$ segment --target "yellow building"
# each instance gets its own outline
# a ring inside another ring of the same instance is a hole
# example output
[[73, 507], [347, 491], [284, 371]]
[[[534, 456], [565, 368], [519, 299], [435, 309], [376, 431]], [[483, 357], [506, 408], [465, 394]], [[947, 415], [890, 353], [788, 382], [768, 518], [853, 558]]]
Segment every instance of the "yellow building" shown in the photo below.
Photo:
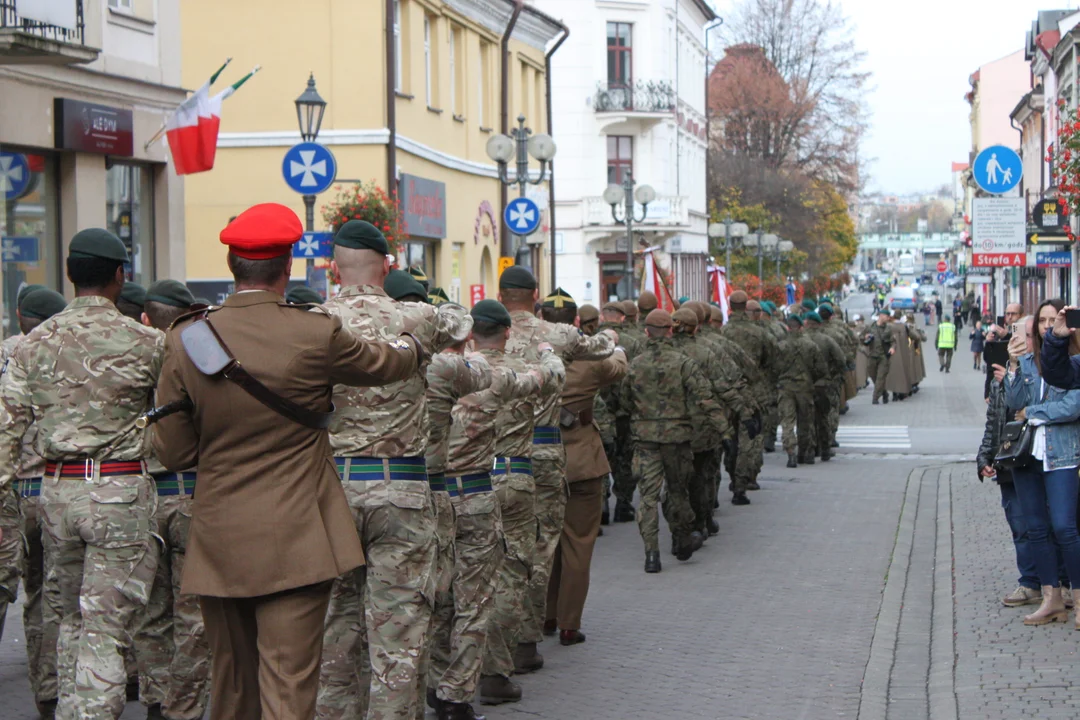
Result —
[[[230, 218], [252, 204], [271, 201], [287, 204], [303, 217], [302, 197], [287, 187], [281, 173], [284, 153], [300, 140], [295, 102], [312, 74], [327, 105], [317, 142], [326, 145], [336, 157], [338, 185], [370, 180], [389, 190], [388, 178], [395, 177], [406, 214], [409, 236], [394, 249], [401, 267], [418, 266], [453, 299], [468, 305], [480, 297], [494, 297], [500, 253], [501, 186], [495, 165], [484, 151], [487, 141], [521, 113], [536, 132], [547, 131], [546, 52], [565, 31], [562, 25], [516, 0], [312, 0], [268, 5], [257, 0], [186, 0], [182, 4], [183, 80], [187, 87], [201, 86], [226, 57], [234, 57], [234, 68], [260, 64], [263, 70], [224, 105], [216, 167], [210, 172], [188, 176], [186, 183], [187, 271], [192, 290], [213, 300], [228, 290], [228, 273], [218, 235]], [[549, 262], [546, 224], [531, 239], [545, 241], [532, 252], [532, 263], [545, 269]], [[336, 196], [334, 187], [318, 197], [314, 228], [323, 231], [322, 207]], [[506, 99], [501, 91], [502, 41], [512, 21], [514, 26], [506, 41]], [[303, 263], [295, 263], [294, 278], [303, 277]], [[232, 82], [229, 69], [218, 83]]]

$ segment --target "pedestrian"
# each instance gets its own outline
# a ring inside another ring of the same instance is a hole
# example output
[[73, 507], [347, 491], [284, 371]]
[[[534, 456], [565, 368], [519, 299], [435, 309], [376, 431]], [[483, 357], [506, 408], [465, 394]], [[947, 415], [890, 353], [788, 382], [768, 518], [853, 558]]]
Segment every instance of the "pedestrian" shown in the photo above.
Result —
[[938, 352], [939, 366], [939, 372], [950, 372], [952, 356], [956, 346], [957, 338], [957, 328], [953, 325], [949, 316], [946, 316], [941, 324], [939, 324], [936, 335], [935, 346]]
[[890, 361], [895, 352], [892, 333], [889, 324], [890, 314], [883, 310], [878, 312], [875, 322], [865, 327], [860, 337], [860, 341], [867, 353], [867, 377], [874, 385], [872, 400], [872, 404], [876, 405], [883, 400], [886, 405], [889, 401], [886, 384], [889, 373]]
[[145, 435], [135, 427], [137, 418], [149, 409], [162, 364], [163, 337], [117, 311], [116, 305], [125, 282], [124, 265], [131, 260], [124, 243], [107, 229], [85, 229], [71, 239], [66, 265], [76, 296], [66, 308], [39, 324], [12, 350], [0, 388], [0, 488], [10, 493], [23, 445], [32, 426], [34, 449], [46, 462], [39, 503], [44, 549], [43, 626], [59, 625], [56, 654], [58, 700], [38, 700], [42, 715], [69, 718], [118, 718], [125, 708], [128, 675], [124, 657], [134, 620], [147, 602], [158, 560], [158, 546], [151, 529], [155, 492], [147, 471]]
[[[220, 233], [237, 291], [220, 306], [181, 318], [170, 328], [157, 402], [164, 405], [187, 399], [195, 409], [166, 417], [154, 426], [154, 452], [165, 467], [174, 471], [199, 466], [198, 490], [194, 498], [181, 593], [199, 595], [211, 657], [211, 720], [308, 720], [315, 715], [325, 620], [334, 580], [365, 564], [364, 552], [340, 479], [334, 469], [327, 426], [348, 412], [343, 403], [332, 418], [334, 387], [385, 385], [414, 377], [425, 351], [415, 336], [405, 335], [387, 342], [369, 341], [345, 329], [341, 319], [320, 307], [289, 304], [283, 299], [292, 268], [291, 250], [304, 231], [293, 210], [269, 202], [244, 211]], [[183, 341], [204, 326], [209, 333], [191, 344], [200, 359], [210, 353], [235, 357], [227, 377], [215, 367], [196, 366]], [[422, 497], [403, 490], [392, 495], [402, 505], [415, 507], [414, 496], [423, 500], [427, 514], [431, 513], [426, 481]], [[421, 534], [412, 524], [404, 532]]]
[[[1041, 355], [1044, 338], [1065, 305], [1060, 299], [1045, 300], [1037, 310], [1033, 352], [1026, 352], [1025, 338], [1014, 336], [1009, 345], [1009, 368], [1003, 374], [1008, 408], [1019, 408], [1016, 418], [1036, 424], [1031, 463], [1014, 471], [1014, 482], [1027, 527], [1042, 591], [1040, 608], [1023, 620], [1026, 625], [1038, 625], [1068, 621], [1055, 557], [1049, 535], [1051, 531], [1060, 548], [1071, 584], [1078, 589], [1073, 591], [1074, 602], [1080, 598], [1080, 536], [1077, 532], [1077, 510], [1080, 457], [1080, 391], [1053, 386], [1043, 377]], [[1076, 628], [1080, 630], [1080, 617], [1076, 617]]]
[[935, 310], [935, 318], [938, 323], [942, 322], [943, 316], [943, 304], [941, 298], [935, 293], [933, 302]]
[[985, 330], [981, 320], [975, 323], [969, 334], [970, 341], [970, 349], [973, 354], [974, 370], [978, 371], [981, 370], [981, 361], [985, 346]]

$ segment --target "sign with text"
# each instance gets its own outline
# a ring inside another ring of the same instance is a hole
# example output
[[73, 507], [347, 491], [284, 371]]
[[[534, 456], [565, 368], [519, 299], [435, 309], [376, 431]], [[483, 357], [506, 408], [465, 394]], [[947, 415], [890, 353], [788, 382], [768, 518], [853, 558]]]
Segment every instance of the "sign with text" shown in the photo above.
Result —
[[133, 156], [133, 112], [128, 110], [61, 98], [54, 98], [55, 127], [55, 148], [60, 149], [128, 157]]
[[1024, 266], [1026, 262], [1026, 223], [1025, 202], [1023, 198], [1007, 198], [985, 197], [973, 199], [973, 239], [972, 244], [973, 266], [980, 267]]
[[470, 306], [474, 306], [479, 302], [485, 299], [485, 289], [483, 284], [474, 284], [469, 286], [470, 294]]
[[400, 181], [402, 207], [407, 231], [410, 236], [440, 239], [446, 237], [446, 187], [444, 183], [408, 174], [402, 174]]
[[499, 277], [508, 268], [514, 265], [514, 257], [501, 256], [498, 263], [499, 271]]
[[1054, 268], [1071, 267], [1072, 263], [1072, 254], [1068, 251], [1055, 251], [1051, 252], [1040, 252], [1036, 253], [1036, 267], [1045, 268]]

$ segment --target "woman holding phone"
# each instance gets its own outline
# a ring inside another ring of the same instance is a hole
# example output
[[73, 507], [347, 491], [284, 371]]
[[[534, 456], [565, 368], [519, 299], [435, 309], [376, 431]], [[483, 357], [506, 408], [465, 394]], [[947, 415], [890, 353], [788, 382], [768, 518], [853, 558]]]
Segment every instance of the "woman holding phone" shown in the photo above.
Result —
[[[1077, 531], [1077, 507], [1080, 488], [1080, 390], [1064, 390], [1048, 384], [1042, 377], [1040, 359], [1045, 333], [1052, 325], [1064, 303], [1058, 298], [1041, 303], [1035, 317], [1034, 352], [1027, 352], [1025, 333], [1015, 328], [1009, 344], [1008, 369], [995, 366], [995, 374], [1004, 376], [1007, 407], [1018, 410], [1015, 417], [1036, 427], [1032, 454], [1034, 459], [1028, 466], [1014, 470], [1015, 488], [1028, 530], [1030, 544], [1042, 590], [1042, 603], [1036, 612], [1025, 617], [1024, 623], [1032, 626], [1068, 620], [1058, 575], [1056, 555], [1050, 539], [1051, 529], [1062, 553], [1071, 584], [1080, 588], [1080, 536]], [[1075, 625], [1080, 630], [1080, 616]]]

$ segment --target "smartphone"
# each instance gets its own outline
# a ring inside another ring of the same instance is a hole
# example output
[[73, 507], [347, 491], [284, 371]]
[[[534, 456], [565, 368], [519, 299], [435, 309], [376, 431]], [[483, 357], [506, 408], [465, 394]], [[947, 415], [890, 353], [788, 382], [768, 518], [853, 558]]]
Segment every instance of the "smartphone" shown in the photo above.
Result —
[[987, 341], [984, 346], [984, 359], [987, 366], [996, 365], [1006, 367], [1009, 360], [1008, 343], [1004, 341]]
[[1005, 324], [1005, 315], [996, 316], [996, 326], [1004, 328]]
[[1080, 328], [1080, 308], [1073, 308], [1071, 309], [1066, 309], [1065, 314], [1066, 326], [1071, 329]]

